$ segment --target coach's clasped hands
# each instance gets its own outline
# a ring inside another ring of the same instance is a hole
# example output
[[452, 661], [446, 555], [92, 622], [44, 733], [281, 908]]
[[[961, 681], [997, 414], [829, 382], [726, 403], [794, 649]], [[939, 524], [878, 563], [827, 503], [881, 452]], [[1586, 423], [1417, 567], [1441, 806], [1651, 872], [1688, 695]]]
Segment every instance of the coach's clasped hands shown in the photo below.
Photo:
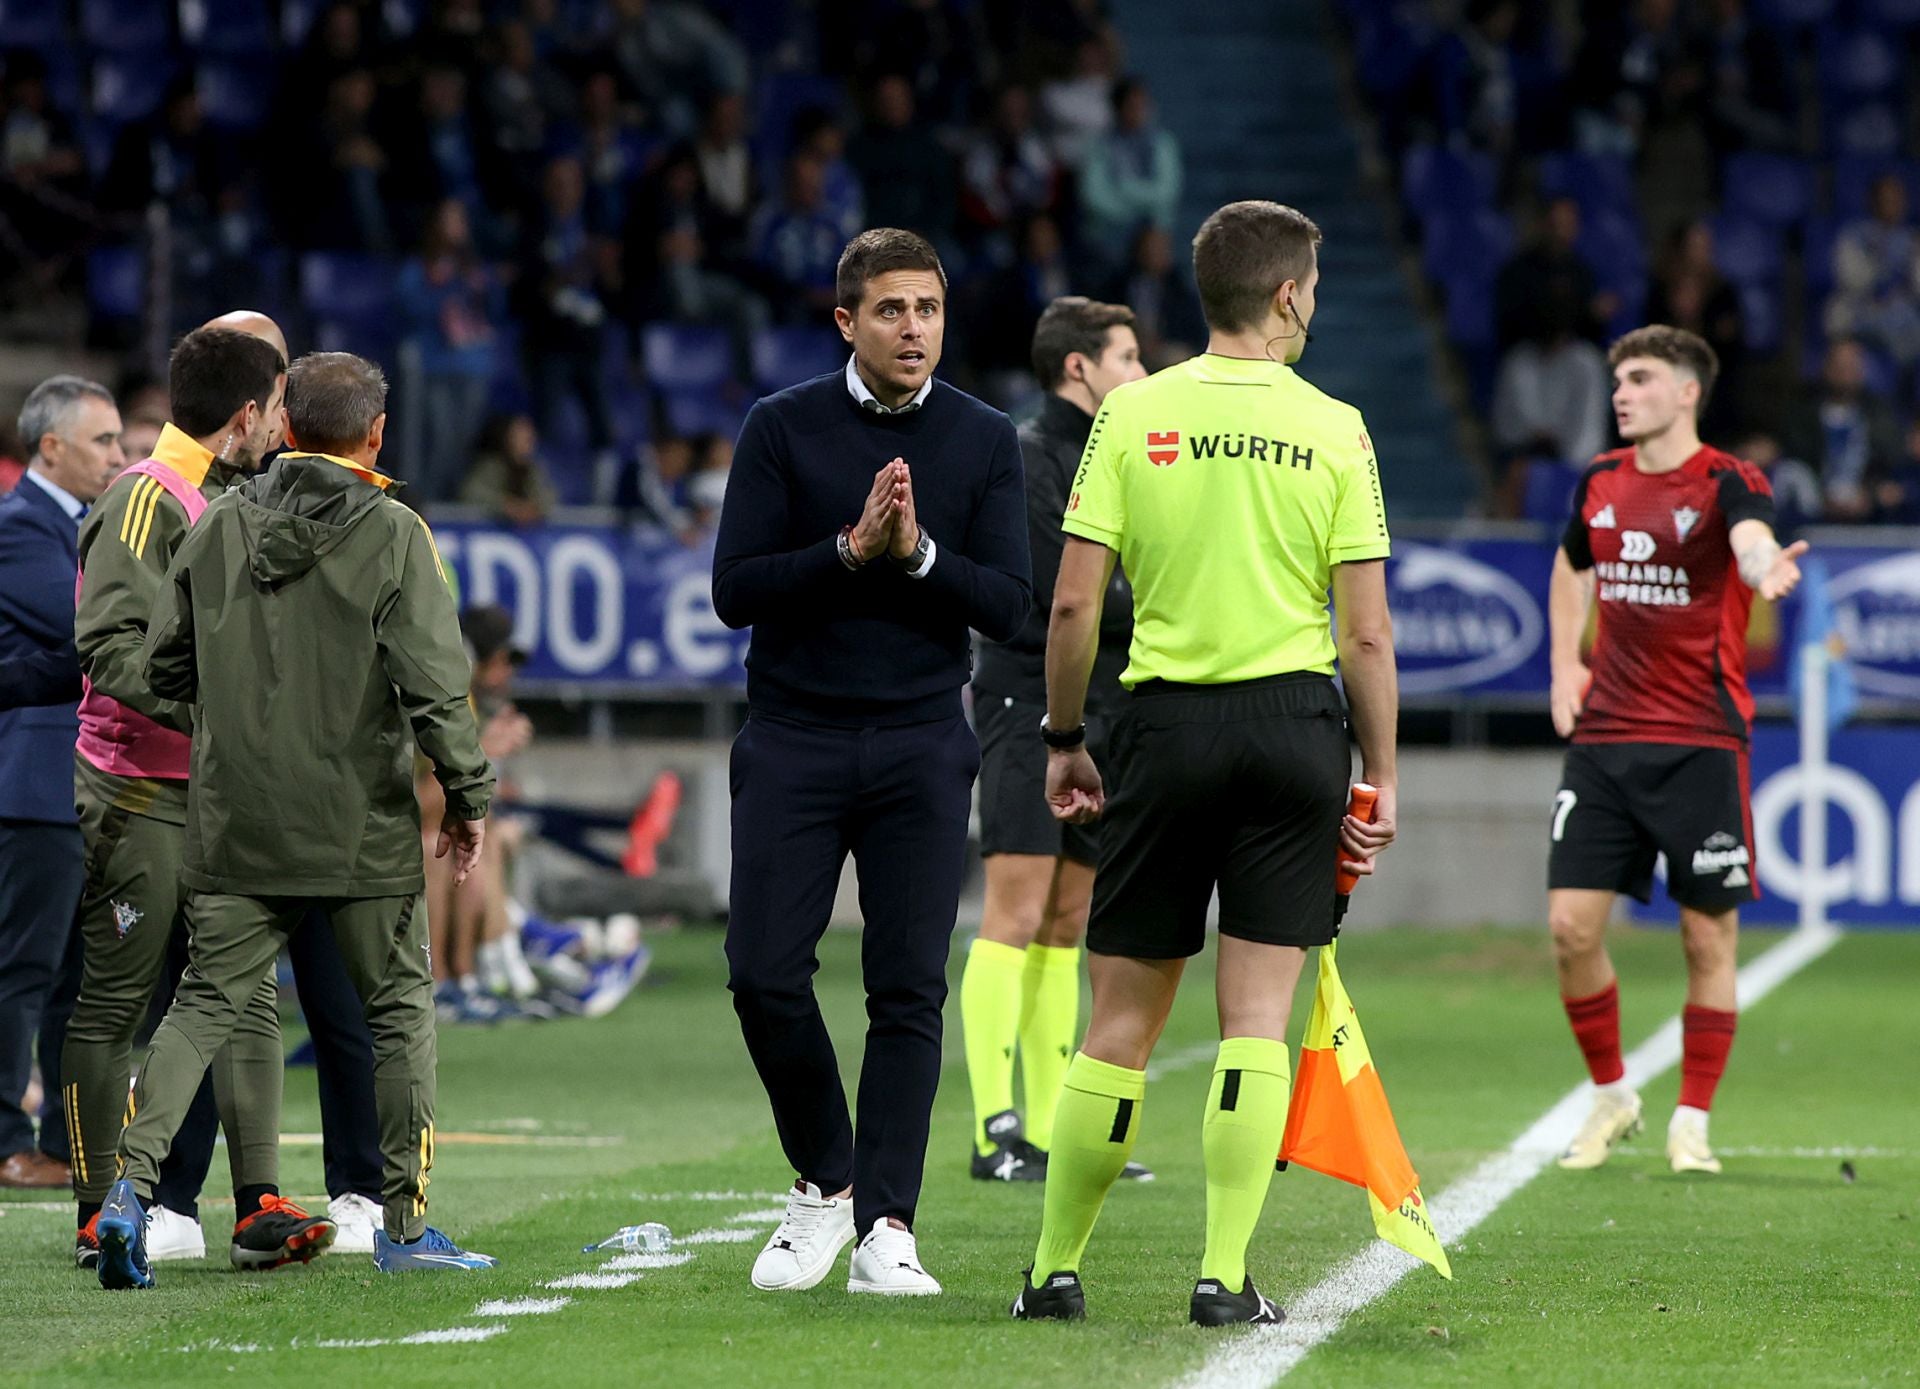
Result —
[[1053, 817], [1066, 823], [1085, 824], [1095, 820], [1104, 810], [1104, 789], [1100, 775], [1084, 742], [1078, 747], [1066, 750], [1049, 749], [1045, 780], [1046, 799]]
[[850, 540], [857, 562], [864, 564], [886, 553], [896, 560], [906, 560], [919, 544], [920, 534], [909, 469], [902, 458], [897, 457], [878, 471], [859, 520], [854, 526]]
[[1377, 795], [1373, 819], [1365, 822], [1350, 814], [1343, 815], [1340, 832], [1340, 869], [1367, 877], [1375, 872], [1375, 860], [1379, 852], [1393, 842], [1397, 832], [1397, 790], [1393, 784], [1376, 782], [1369, 776], [1362, 779], [1376, 786]]

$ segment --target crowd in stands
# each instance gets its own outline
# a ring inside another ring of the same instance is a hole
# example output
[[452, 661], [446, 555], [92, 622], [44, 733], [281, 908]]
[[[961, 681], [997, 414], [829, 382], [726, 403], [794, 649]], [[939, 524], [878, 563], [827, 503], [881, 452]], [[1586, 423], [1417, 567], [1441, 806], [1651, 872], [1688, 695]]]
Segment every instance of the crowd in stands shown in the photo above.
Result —
[[52, 0], [0, 9], [0, 295], [14, 302], [85, 291], [96, 346], [136, 348], [155, 265], [163, 267], [176, 328], [242, 301], [276, 314], [305, 346], [355, 350], [383, 362], [396, 383], [392, 462], [421, 500], [471, 500], [525, 524], [559, 504], [616, 503], [684, 533], [712, 512], [730, 438], [754, 396], [839, 365], [846, 352], [831, 324], [835, 260], [862, 225], [905, 225], [936, 241], [955, 281], [944, 376], [1012, 406], [1032, 391], [1025, 344], [1040, 305], [1070, 290], [1135, 302], [1150, 352], [1171, 361], [1204, 341], [1192, 290], [1171, 237], [1182, 157], [1096, 0], [454, 0]]
[[1920, 521], [1920, 226], [1914, 215], [1920, 165], [1920, 4], [1897, 0], [1340, 0], [1365, 94], [1397, 176], [1408, 228], [1444, 312], [1445, 331], [1494, 448], [1504, 510], [1545, 520], [1563, 513], [1578, 468], [1612, 435], [1604, 344], [1642, 321], [1690, 327], [1714, 345], [1723, 367], [1702, 434], [1771, 471], [1787, 524]]

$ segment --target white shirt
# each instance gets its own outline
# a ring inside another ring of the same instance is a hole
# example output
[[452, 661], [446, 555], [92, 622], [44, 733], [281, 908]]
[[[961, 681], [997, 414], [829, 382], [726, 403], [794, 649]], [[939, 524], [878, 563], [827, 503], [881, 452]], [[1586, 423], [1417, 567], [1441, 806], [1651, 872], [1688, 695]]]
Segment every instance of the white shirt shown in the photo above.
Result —
[[[851, 356], [844, 371], [848, 389], [862, 409], [878, 414], [891, 415], [910, 413], [922, 407], [930, 394], [933, 382], [931, 375], [909, 401], [896, 408], [886, 407], [868, 388], [856, 369], [856, 359]], [[931, 536], [927, 536], [928, 550], [924, 559], [917, 568], [907, 571], [909, 578], [922, 578], [930, 571], [937, 557], [937, 546]]]
[[26, 477], [39, 485], [77, 525], [87, 511], [87, 505], [71, 494], [51, 481], [34, 468], [30, 467], [26, 471]]

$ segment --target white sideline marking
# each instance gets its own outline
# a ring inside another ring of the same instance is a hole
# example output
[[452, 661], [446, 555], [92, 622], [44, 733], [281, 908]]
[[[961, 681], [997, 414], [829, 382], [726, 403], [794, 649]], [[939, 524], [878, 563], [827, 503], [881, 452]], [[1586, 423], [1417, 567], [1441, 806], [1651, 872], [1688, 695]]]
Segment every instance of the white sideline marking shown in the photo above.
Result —
[[482, 1327], [458, 1327], [420, 1332], [398, 1338], [393, 1342], [397, 1345], [421, 1345], [482, 1342], [504, 1333], [509, 1329], [504, 1323]]
[[739, 1213], [728, 1218], [728, 1224], [757, 1224], [778, 1223], [785, 1218], [786, 1210], [783, 1206]]
[[567, 1276], [547, 1282], [542, 1286], [554, 1290], [595, 1289], [599, 1290], [616, 1289], [628, 1286], [641, 1280], [642, 1275], [638, 1273], [599, 1273], [587, 1272]]
[[1162, 1059], [1150, 1060], [1145, 1073], [1148, 1081], [1153, 1081], [1204, 1062], [1211, 1062], [1217, 1057], [1219, 1046], [1217, 1041], [1191, 1045], [1176, 1051]]
[[545, 1298], [528, 1298], [513, 1300], [500, 1299], [485, 1301], [476, 1306], [472, 1315], [481, 1318], [492, 1317], [547, 1314], [561, 1310], [572, 1303], [572, 1298], [561, 1296]]
[[755, 1228], [717, 1228], [695, 1231], [676, 1242], [691, 1245], [713, 1243], [731, 1243], [748, 1242], [759, 1238], [759, 1233]]
[[[1239, 1337], [1209, 1356], [1195, 1372], [1176, 1381], [1176, 1389], [1268, 1389], [1339, 1329], [1346, 1319], [1380, 1298], [1420, 1262], [1392, 1245], [1376, 1239], [1314, 1286], [1287, 1303], [1288, 1321], [1279, 1328]], [[1563, 1151], [1589, 1108], [1593, 1087], [1584, 1083], [1567, 1094], [1505, 1149], [1427, 1201], [1429, 1214], [1445, 1245], [1455, 1246]], [[1830, 949], [1843, 934], [1834, 926], [1799, 928], [1738, 972], [1738, 1005], [1750, 1009], [1777, 986]], [[1676, 1065], [1681, 1055], [1681, 1021], [1671, 1018], [1625, 1058], [1626, 1080], [1637, 1089]]]
[[603, 1263], [602, 1268], [607, 1271], [622, 1271], [634, 1269], [656, 1269], [680, 1266], [693, 1261], [694, 1255], [688, 1251], [663, 1251], [659, 1252], [637, 1252], [618, 1255]]
[[1715, 1148], [1716, 1155], [1730, 1157], [1818, 1159], [1845, 1158], [1878, 1158], [1903, 1159], [1915, 1156], [1914, 1150], [1870, 1146], [1850, 1147], [1754, 1147]]
[[[736, 1201], [784, 1201], [792, 1191], [724, 1191], [676, 1192], [634, 1192], [630, 1199], [653, 1201], [725, 1202]], [[60, 1209], [67, 1209], [72, 1203], [60, 1203]]]

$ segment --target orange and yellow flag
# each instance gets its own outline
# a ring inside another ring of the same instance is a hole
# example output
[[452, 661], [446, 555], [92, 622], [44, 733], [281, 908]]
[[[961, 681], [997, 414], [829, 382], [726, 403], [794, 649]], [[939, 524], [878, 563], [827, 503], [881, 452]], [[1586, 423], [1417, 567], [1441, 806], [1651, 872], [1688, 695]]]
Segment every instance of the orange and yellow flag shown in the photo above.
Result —
[[1355, 1012], [1336, 968], [1336, 943], [1330, 943], [1321, 949], [1315, 999], [1299, 1055], [1299, 1065], [1279, 1158], [1367, 1189], [1376, 1231], [1383, 1238], [1432, 1265], [1444, 1277], [1452, 1279], [1449, 1261], [1428, 1216], [1418, 1177], [1405, 1152]]

